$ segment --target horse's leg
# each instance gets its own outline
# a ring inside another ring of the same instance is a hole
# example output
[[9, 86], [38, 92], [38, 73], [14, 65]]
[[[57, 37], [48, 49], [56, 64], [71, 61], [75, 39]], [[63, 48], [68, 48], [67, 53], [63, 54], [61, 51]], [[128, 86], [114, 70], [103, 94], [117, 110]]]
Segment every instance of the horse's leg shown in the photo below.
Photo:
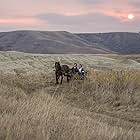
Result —
[[60, 84], [62, 84], [63, 79], [63, 75], [61, 75], [61, 80]]
[[67, 76], [67, 80], [68, 84], [71, 77], [68, 75]]
[[58, 79], [59, 81], [59, 77], [56, 73], [56, 84], [59, 84]]

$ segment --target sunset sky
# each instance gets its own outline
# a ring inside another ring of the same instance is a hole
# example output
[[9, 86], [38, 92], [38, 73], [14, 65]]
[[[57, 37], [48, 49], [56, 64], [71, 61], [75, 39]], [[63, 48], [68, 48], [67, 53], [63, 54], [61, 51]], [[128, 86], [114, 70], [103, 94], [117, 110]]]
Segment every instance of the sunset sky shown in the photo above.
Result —
[[[0, 31], [23, 30], [51, 30], [55, 31], [56, 30], [60, 30], [74, 32], [118, 32], [122, 31], [133, 32], [140, 32], [140, 0], [0, 0]], [[134, 18], [130, 20], [128, 17], [129, 14], [133, 14]]]

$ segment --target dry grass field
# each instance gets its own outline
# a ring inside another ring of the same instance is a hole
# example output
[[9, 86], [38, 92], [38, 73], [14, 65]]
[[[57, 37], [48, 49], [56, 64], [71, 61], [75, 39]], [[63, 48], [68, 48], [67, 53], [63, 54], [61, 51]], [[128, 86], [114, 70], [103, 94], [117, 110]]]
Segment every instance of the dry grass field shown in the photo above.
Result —
[[[115, 56], [115, 58], [108, 57], [105, 55], [45, 55], [26, 54], [17, 52], [0, 52], [0, 140], [140, 140], [140, 64], [134, 60], [130, 59], [125, 59]], [[65, 78], [62, 85], [55, 85], [55, 78], [53, 68], [55, 61], [61, 61], [62, 64], [67, 64], [71, 67], [74, 62], [81, 63], [88, 72], [84, 81], [72, 79], [68, 84]]]

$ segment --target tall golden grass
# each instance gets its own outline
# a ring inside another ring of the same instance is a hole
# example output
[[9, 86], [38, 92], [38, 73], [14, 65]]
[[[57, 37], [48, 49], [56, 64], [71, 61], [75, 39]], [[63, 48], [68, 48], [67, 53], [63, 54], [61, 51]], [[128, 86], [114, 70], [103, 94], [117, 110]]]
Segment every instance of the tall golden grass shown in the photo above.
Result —
[[49, 76], [45, 73], [32, 73], [28, 74], [15, 71], [15, 74], [0, 74], [0, 140], [140, 140], [140, 90], [139, 86], [140, 80], [140, 72], [135, 70], [121, 71], [105, 71], [91, 70], [88, 74], [86, 80], [72, 80], [69, 84], [64, 80], [64, 84], [56, 86], [53, 75]]

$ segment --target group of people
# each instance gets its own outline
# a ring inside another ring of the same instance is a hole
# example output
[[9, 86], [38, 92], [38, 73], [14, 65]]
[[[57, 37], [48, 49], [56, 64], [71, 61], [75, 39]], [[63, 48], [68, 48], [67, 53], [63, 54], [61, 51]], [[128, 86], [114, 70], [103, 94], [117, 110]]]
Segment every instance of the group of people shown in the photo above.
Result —
[[85, 72], [81, 64], [77, 65], [77, 63], [74, 63], [74, 65], [71, 70], [72, 70], [73, 75], [74, 74], [78, 73], [81, 79], [82, 77], [83, 79]]
[[62, 84], [63, 78], [63, 76], [67, 76], [67, 81], [68, 83], [71, 78], [72, 77], [77, 74], [79, 75], [80, 79], [84, 79], [85, 73], [85, 72], [81, 64], [77, 65], [77, 63], [74, 63], [74, 66], [71, 68], [70, 69], [68, 65], [60, 65], [60, 63], [59, 62], [55, 62], [55, 72], [56, 80], [56, 84], [59, 84], [59, 78], [61, 78], [61, 80], [60, 84]]

